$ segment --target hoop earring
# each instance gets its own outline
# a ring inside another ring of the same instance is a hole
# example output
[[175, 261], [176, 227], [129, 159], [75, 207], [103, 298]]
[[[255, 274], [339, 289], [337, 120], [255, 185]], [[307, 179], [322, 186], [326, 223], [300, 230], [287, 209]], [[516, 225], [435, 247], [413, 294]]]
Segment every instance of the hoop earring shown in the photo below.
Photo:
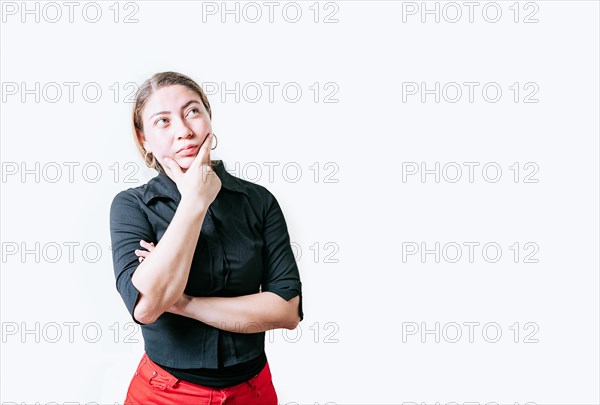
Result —
[[[144, 160], [145, 164], [149, 167], [151, 167], [153, 166], [155, 162], [154, 159], [155, 159], [151, 152], [146, 151], [144, 156]], [[149, 163], [147, 159], [148, 155], [151, 155], [152, 157], [150, 163]]]
[[211, 150], [215, 150], [217, 147], [218, 143], [218, 139], [215, 133], [212, 133], [212, 134], [217, 141], [217, 142], [214, 147], [211, 147]]

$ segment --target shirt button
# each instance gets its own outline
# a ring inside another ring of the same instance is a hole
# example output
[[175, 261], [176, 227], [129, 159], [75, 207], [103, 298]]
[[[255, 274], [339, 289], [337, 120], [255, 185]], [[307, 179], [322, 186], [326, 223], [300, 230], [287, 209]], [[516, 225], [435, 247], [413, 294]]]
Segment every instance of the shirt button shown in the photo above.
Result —
[[146, 364], [147, 363], [147, 359], [144, 359], [144, 364]]
[[137, 370], [135, 373], [136, 377], [138, 374]]
[[153, 371], [152, 375], [155, 376], [157, 375], [157, 372], [155, 371]]

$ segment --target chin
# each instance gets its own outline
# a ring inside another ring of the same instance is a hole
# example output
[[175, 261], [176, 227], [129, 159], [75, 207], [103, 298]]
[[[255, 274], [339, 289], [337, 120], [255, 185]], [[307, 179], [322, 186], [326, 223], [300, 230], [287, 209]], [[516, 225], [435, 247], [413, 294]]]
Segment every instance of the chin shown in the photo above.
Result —
[[193, 161], [196, 157], [198, 155], [194, 155], [192, 156], [180, 157], [176, 159], [177, 163], [183, 168], [189, 168]]

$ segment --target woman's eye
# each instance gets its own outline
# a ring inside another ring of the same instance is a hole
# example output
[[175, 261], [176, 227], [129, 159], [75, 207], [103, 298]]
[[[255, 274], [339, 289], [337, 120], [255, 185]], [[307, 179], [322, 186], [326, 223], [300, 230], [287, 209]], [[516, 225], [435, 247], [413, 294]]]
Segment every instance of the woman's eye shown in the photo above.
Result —
[[[158, 119], [155, 122], [155, 124], [159, 124], [161, 121], [165, 121], [165, 123], [168, 123], [168, 119], [163, 117]], [[192, 112], [200, 113], [200, 110], [197, 108], [192, 108], [191, 110], [190, 108], [188, 115]]]

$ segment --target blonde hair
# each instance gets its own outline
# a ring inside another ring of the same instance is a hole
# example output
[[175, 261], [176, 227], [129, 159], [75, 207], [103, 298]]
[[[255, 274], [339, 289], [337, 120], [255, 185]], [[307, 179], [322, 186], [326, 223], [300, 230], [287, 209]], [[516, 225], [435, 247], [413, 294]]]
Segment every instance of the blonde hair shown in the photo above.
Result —
[[[142, 142], [141, 136], [144, 132], [143, 126], [143, 122], [141, 117], [142, 111], [151, 95], [161, 88], [172, 85], [182, 85], [196, 93], [200, 98], [211, 119], [212, 115], [210, 104], [206, 95], [201, 87], [193, 80], [187, 76], [176, 72], [167, 71], [154, 74], [151, 78], [147, 79], [138, 89], [136, 93], [132, 109], [132, 126], [134, 141], [139, 153], [147, 167], [154, 169], [160, 172], [165, 172], [163, 168], [153, 154], [146, 151]], [[152, 156], [151, 162], [148, 161], [147, 156]]]

